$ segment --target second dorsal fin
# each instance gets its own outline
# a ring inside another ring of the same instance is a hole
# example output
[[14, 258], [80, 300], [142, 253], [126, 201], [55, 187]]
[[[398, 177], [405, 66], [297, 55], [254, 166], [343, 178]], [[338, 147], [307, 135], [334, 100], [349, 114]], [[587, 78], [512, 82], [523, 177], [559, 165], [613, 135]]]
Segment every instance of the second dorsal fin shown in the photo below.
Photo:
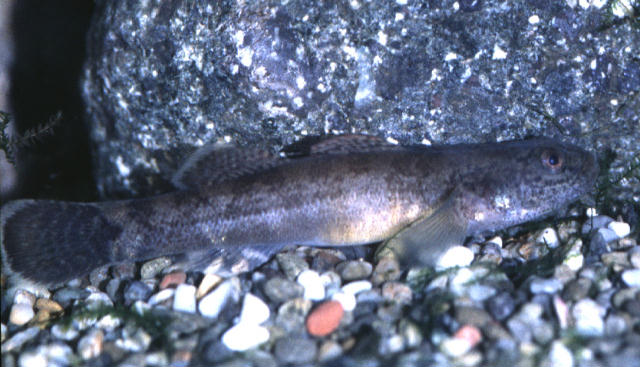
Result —
[[398, 148], [399, 146], [392, 144], [381, 138], [374, 136], [367, 135], [349, 134], [351, 135], [320, 136], [306, 137], [282, 150], [289, 157], [297, 157], [318, 154], [335, 154], [358, 153], [394, 149]]

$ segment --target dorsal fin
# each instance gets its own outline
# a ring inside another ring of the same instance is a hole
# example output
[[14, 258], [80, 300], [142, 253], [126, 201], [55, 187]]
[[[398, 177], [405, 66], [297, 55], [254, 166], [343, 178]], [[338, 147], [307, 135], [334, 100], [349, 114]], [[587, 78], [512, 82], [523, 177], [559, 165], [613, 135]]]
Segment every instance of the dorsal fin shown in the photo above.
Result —
[[220, 144], [210, 144], [200, 148], [193, 153], [173, 176], [172, 183], [177, 187], [182, 189], [200, 187], [219, 183], [270, 168], [282, 162], [279, 157], [265, 149], [246, 147], [240, 148], [232, 145]]
[[194, 152], [174, 175], [171, 182], [178, 188], [183, 189], [201, 187], [222, 182], [265, 170], [287, 162], [291, 158], [298, 158], [313, 155], [358, 153], [394, 149], [401, 149], [401, 147], [390, 143], [378, 137], [365, 135], [342, 135], [332, 136], [306, 137], [293, 144], [283, 148], [284, 158], [272, 153], [267, 149], [256, 147], [240, 147], [224, 144], [212, 144], [203, 146]]
[[350, 135], [328, 136], [316, 136], [306, 137], [282, 150], [290, 158], [319, 154], [335, 154], [358, 153], [394, 149], [398, 148], [399, 146], [392, 144], [381, 138], [375, 136], [351, 134]]

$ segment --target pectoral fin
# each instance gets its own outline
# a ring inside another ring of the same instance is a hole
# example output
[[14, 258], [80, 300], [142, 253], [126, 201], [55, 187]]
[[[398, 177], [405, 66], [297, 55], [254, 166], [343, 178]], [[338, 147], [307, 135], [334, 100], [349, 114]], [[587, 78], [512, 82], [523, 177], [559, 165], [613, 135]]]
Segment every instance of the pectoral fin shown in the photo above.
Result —
[[382, 244], [376, 254], [376, 258], [392, 255], [404, 266], [433, 266], [442, 255], [450, 248], [457, 245], [462, 245], [466, 235], [468, 221], [460, 214], [456, 204], [456, 197], [455, 192], [435, 211], [430, 215], [416, 221]]

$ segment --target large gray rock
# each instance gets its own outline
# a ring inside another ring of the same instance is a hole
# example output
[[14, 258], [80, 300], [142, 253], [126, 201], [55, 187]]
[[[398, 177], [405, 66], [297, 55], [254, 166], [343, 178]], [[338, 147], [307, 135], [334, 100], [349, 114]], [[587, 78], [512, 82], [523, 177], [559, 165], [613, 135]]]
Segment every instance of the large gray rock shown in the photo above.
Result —
[[359, 132], [394, 138], [402, 143], [433, 142], [492, 141], [536, 135], [557, 136], [596, 150], [607, 144], [622, 153], [617, 165], [638, 153], [640, 70], [640, 34], [628, 19], [612, 17], [606, 7], [585, 9], [571, 1], [556, 3], [529, 1], [516, 4], [475, 1], [420, 2], [399, 0], [395, 2], [310, 2], [298, 1], [242, 3], [194, 0], [130, 2], [99, 0], [89, 39], [89, 53], [83, 86], [96, 154], [96, 178], [101, 194], [106, 197], [140, 195], [166, 190], [171, 173], [194, 147], [220, 139], [243, 144], [262, 143], [276, 149], [304, 134]]

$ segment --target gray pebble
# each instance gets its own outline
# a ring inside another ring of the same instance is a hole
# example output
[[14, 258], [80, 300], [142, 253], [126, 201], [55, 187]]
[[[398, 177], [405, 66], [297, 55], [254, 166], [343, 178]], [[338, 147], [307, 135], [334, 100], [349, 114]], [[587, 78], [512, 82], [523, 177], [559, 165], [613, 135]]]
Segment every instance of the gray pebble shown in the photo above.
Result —
[[123, 263], [121, 264], [115, 265], [111, 267], [111, 273], [114, 278], [127, 279], [131, 279], [135, 278], [136, 274], [136, 265], [133, 263]]
[[297, 299], [290, 300], [284, 303], [279, 307], [276, 319], [276, 324], [287, 332], [295, 332], [303, 329], [305, 324], [306, 318], [312, 306], [312, 302], [309, 300], [301, 298], [295, 298]]
[[55, 292], [53, 296], [53, 300], [57, 302], [64, 308], [68, 307], [72, 302], [78, 299], [84, 299], [89, 296], [91, 292], [85, 289], [65, 287]]
[[341, 276], [343, 280], [348, 281], [364, 279], [370, 276], [373, 270], [373, 266], [369, 262], [363, 261], [354, 260], [344, 262], [337, 265], [336, 270]]
[[610, 223], [614, 220], [608, 216], [600, 215], [593, 217], [589, 218], [582, 226], [581, 233], [585, 235], [591, 232], [591, 231], [606, 227]]
[[295, 253], [286, 252], [284, 253], [280, 253], [276, 255], [276, 259], [280, 268], [285, 274], [289, 279], [293, 280], [303, 271], [309, 269], [309, 264], [302, 258], [296, 255]]
[[102, 266], [92, 271], [89, 276], [90, 284], [96, 287], [100, 287], [101, 284], [109, 278], [109, 267], [107, 266]]
[[511, 315], [515, 309], [516, 305], [514, 298], [507, 292], [503, 292], [491, 298], [487, 302], [487, 306], [489, 311], [493, 316], [496, 320], [500, 321], [505, 319]]
[[264, 285], [264, 292], [271, 301], [279, 304], [288, 300], [302, 296], [304, 292], [304, 287], [298, 283], [291, 280], [279, 277], [275, 277], [268, 280]]
[[548, 279], [536, 277], [534, 276], [530, 284], [530, 289], [531, 293], [536, 294], [542, 293], [553, 294], [557, 292], [562, 289], [562, 284], [557, 279], [553, 278]]
[[316, 341], [301, 337], [284, 337], [277, 340], [275, 344], [274, 354], [279, 361], [285, 364], [297, 364], [310, 363], [315, 359], [317, 351]]
[[72, 325], [66, 326], [59, 324], [55, 324], [51, 329], [52, 335], [56, 338], [68, 341], [75, 339], [79, 334], [78, 332]]
[[33, 339], [39, 334], [40, 328], [38, 327], [31, 327], [23, 331], [18, 332], [2, 343], [1, 350], [3, 354], [11, 351], [19, 349], [23, 344]]
[[590, 279], [581, 277], [573, 280], [566, 284], [563, 290], [562, 294], [564, 299], [568, 301], [577, 301], [584, 298], [588, 296], [590, 290], [593, 283]]
[[616, 336], [620, 335], [624, 333], [628, 330], [628, 324], [624, 317], [616, 314], [611, 314], [606, 317], [605, 323], [605, 335], [610, 336]]
[[154, 278], [158, 274], [172, 263], [170, 259], [166, 257], [161, 257], [146, 262], [141, 266], [140, 273], [142, 279]]
[[124, 291], [124, 295], [125, 305], [129, 306], [133, 303], [138, 300], [145, 301], [150, 297], [152, 293], [152, 289], [146, 284], [140, 281], [133, 281], [127, 285]]

